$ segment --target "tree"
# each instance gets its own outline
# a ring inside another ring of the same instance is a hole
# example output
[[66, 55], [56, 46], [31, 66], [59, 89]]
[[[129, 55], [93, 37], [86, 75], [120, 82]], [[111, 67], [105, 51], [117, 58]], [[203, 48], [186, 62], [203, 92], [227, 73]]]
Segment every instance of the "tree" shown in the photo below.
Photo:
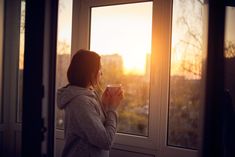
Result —
[[[179, 68], [175, 74], [171, 75], [170, 86], [169, 113], [168, 143], [171, 145], [185, 147], [193, 148], [197, 148], [198, 144], [198, 126], [199, 118], [200, 96], [200, 91], [199, 89], [201, 81], [202, 69], [203, 43], [203, 3], [198, 0], [174, 0], [173, 17], [173, 23], [172, 36], [176, 41], [173, 46], [172, 57], [172, 67], [178, 64]], [[179, 56], [178, 61], [174, 65], [174, 59], [177, 58], [177, 54]]]
[[199, 0], [177, 0], [178, 4], [177, 4], [180, 9], [179, 9], [173, 13], [173, 23], [174, 25], [174, 20], [176, 26], [173, 25], [173, 32], [174, 34], [174, 29], [178, 29], [181, 30], [182, 34], [175, 45], [175, 50], [182, 54], [181, 64], [180, 69], [183, 74], [188, 77], [193, 78], [201, 78], [202, 72], [202, 67], [203, 45], [203, 3]]

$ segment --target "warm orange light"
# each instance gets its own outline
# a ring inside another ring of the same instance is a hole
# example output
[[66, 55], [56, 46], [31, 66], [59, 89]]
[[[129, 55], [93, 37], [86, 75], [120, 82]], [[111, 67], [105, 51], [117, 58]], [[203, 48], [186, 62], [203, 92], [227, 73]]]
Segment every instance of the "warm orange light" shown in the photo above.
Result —
[[123, 61], [124, 70], [124, 74], [145, 74], [146, 66], [147, 53], [151, 53], [151, 45], [152, 23], [152, 2], [147, 2], [143, 3], [139, 3], [119, 5], [92, 8], [91, 17], [91, 26], [90, 49], [104, 55], [117, 53], [122, 57]]

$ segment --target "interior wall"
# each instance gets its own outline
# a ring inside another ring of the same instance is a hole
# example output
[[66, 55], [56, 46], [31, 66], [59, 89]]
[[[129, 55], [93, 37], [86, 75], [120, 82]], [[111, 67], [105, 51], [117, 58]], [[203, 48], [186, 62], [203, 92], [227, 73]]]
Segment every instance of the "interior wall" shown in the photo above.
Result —
[[[152, 154], [138, 153], [133, 151], [129, 151], [113, 148], [110, 152], [110, 157], [154, 157], [156, 156]], [[64, 144], [64, 140], [62, 139], [56, 139], [56, 146], [55, 153], [55, 157], [61, 157]]]

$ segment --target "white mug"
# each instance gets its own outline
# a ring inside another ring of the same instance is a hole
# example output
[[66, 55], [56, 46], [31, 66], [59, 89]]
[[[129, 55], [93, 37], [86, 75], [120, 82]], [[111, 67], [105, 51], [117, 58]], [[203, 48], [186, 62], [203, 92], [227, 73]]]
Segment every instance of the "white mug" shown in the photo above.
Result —
[[108, 84], [106, 87], [109, 93], [112, 95], [121, 88], [122, 85], [120, 84]]

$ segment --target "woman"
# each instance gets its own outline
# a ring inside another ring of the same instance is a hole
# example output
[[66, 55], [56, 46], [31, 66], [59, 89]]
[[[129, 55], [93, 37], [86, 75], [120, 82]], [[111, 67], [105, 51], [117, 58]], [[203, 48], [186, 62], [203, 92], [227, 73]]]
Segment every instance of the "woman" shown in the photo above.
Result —
[[99, 85], [99, 81], [102, 74], [101, 69], [100, 56], [96, 53], [91, 51], [85, 50], [79, 50], [73, 57], [67, 72], [67, 76], [69, 84], [65, 87], [58, 90], [57, 101], [58, 107], [65, 110], [65, 145], [62, 154], [63, 157], [109, 157], [109, 151], [113, 143], [117, 125], [117, 115], [116, 110], [120, 103], [123, 97], [123, 92], [121, 88], [118, 91], [111, 95], [107, 89], [104, 91], [101, 100], [95, 91], [94, 87]]

